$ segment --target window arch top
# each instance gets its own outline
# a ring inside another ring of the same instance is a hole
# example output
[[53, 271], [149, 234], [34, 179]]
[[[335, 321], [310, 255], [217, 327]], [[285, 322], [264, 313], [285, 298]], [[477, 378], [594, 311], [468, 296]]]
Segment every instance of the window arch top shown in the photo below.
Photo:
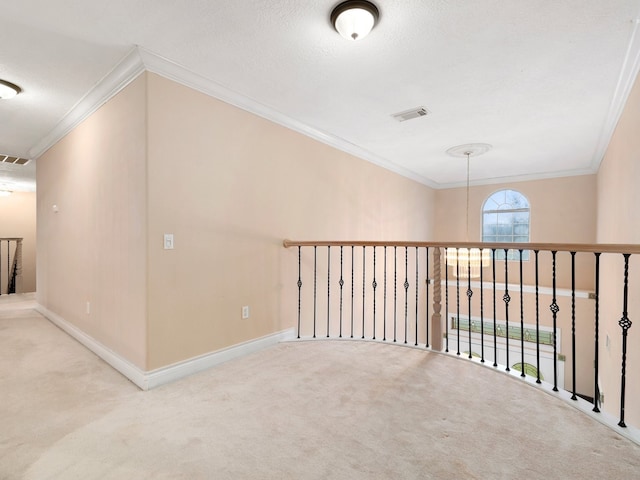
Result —
[[[482, 242], [499, 243], [529, 242], [530, 228], [530, 204], [526, 197], [516, 190], [506, 189], [495, 192], [489, 196], [483, 204], [482, 217]], [[510, 250], [507, 255], [507, 259], [519, 259], [519, 252]], [[497, 259], [505, 259], [504, 251], [497, 251]], [[528, 260], [528, 251], [523, 251], [523, 260]]]

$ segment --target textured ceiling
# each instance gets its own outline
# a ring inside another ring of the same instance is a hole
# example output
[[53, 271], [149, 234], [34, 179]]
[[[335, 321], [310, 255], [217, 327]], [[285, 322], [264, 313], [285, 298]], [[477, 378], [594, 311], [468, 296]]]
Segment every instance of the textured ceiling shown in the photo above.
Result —
[[[244, 100], [238, 103], [336, 146], [436, 188], [462, 185], [466, 174], [464, 161], [445, 155], [447, 148], [464, 143], [490, 143], [494, 149], [472, 163], [473, 183], [595, 173], [639, 67], [640, 39], [639, 27], [640, 0], [480, 0], [377, 0], [381, 21], [367, 38], [358, 42], [347, 42], [332, 29], [328, 18], [336, 0], [215, 0], [113, 0], [106, 2], [79, 0], [23, 0], [3, 3], [0, 21], [0, 78], [19, 84], [24, 91], [11, 101], [0, 101], [0, 153], [36, 158], [57, 136], [69, 113], [80, 108], [93, 90], [136, 46], [181, 66], [183, 70]], [[391, 115], [420, 105], [429, 109], [429, 116], [399, 123]]]

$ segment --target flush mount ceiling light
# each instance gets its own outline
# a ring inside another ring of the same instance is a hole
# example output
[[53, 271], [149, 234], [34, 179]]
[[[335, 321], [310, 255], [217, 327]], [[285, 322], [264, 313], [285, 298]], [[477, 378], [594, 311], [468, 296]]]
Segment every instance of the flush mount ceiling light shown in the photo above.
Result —
[[355, 41], [364, 38], [370, 32], [377, 22], [379, 17], [379, 12], [377, 7], [372, 3], [368, 1], [348, 0], [335, 7], [331, 14], [331, 22], [337, 32], [346, 39]]
[[14, 84], [10, 82], [0, 79], [0, 99], [9, 99], [14, 97], [21, 92], [21, 88]]

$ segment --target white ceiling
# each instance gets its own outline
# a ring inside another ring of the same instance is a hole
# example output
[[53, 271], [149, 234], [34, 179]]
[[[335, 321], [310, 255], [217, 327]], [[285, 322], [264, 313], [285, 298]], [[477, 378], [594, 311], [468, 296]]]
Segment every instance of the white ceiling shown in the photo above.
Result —
[[[136, 51], [143, 69], [160, 60], [176, 67], [174, 78], [208, 92], [435, 188], [463, 185], [466, 173], [464, 161], [444, 154], [449, 147], [466, 143], [490, 143], [494, 148], [471, 164], [473, 184], [595, 173], [640, 65], [640, 0], [374, 0], [380, 11], [380, 22], [367, 38], [354, 43], [341, 38], [330, 26], [329, 15], [337, 0], [192, 0], [180, 3], [174, 0], [22, 0], [18, 2], [3, 1], [0, 23], [0, 78], [19, 84], [24, 91], [12, 100], [0, 101], [0, 153], [35, 159], [66, 132], [73, 121], [95, 108], [96, 88], [110, 88], [108, 74]], [[431, 113], [426, 117], [399, 123], [391, 115], [421, 105]], [[0, 171], [0, 184], [12, 180]]]

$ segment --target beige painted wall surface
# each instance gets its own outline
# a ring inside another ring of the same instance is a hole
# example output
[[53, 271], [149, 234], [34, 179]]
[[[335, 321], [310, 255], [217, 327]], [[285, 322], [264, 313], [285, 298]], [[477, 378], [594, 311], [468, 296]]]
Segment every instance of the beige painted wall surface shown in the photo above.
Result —
[[37, 180], [37, 242], [38, 246], [37, 267], [38, 302], [142, 369], [146, 368], [146, 154], [146, 75], [142, 75], [87, 119], [38, 159]]
[[[640, 244], [640, 190], [638, 186], [640, 182], [640, 85], [637, 79], [618, 124], [598, 173], [598, 217], [597, 240], [602, 243]], [[609, 347], [603, 344], [600, 351], [602, 363], [601, 387], [605, 395], [604, 409], [615, 415], [619, 415], [621, 374], [622, 330], [617, 323], [622, 316], [623, 261], [621, 256], [610, 260], [603, 267], [602, 315], [603, 321], [603, 338], [609, 337]], [[626, 412], [626, 422], [640, 428], [640, 294], [640, 259], [635, 256], [631, 258], [629, 294], [628, 317], [634, 323], [628, 332], [628, 350]]]
[[[530, 201], [530, 241], [544, 243], [594, 243], [596, 238], [596, 175], [590, 175], [470, 187], [469, 199], [469, 242], [481, 241], [481, 230], [482, 208], [485, 201], [490, 195], [499, 190], [510, 189], [517, 190]], [[466, 188], [437, 190], [436, 195], [435, 239], [439, 241], [466, 241]], [[578, 289], [592, 291], [594, 282], [593, 257], [585, 254], [576, 256], [576, 285]], [[566, 288], [571, 285], [570, 265], [572, 259], [568, 253], [559, 253], [557, 257], [557, 286]], [[550, 286], [552, 282], [551, 263], [550, 254], [540, 253], [539, 278], [541, 285]], [[525, 262], [523, 272], [525, 283], [534, 284], [534, 261]], [[517, 277], [518, 262], [509, 262], [510, 282], [514, 281]], [[504, 262], [497, 262], [496, 268], [499, 281], [504, 278]]]
[[[0, 237], [23, 237], [23, 292], [35, 292], [36, 286], [36, 192], [15, 192], [7, 197], [0, 197]], [[6, 288], [6, 273], [4, 273], [2, 281]]]
[[[435, 196], [431, 189], [404, 178], [256, 116], [158, 76], [149, 74], [149, 165], [148, 174], [149, 196], [148, 248], [149, 256], [149, 368], [156, 368], [288, 328], [294, 325], [297, 301], [285, 292], [294, 293], [297, 271], [296, 250], [282, 248], [282, 239], [382, 239], [426, 240], [432, 237], [431, 225]], [[163, 250], [163, 233], [175, 234], [175, 250]], [[242, 305], [250, 306], [250, 319], [241, 320]]]

